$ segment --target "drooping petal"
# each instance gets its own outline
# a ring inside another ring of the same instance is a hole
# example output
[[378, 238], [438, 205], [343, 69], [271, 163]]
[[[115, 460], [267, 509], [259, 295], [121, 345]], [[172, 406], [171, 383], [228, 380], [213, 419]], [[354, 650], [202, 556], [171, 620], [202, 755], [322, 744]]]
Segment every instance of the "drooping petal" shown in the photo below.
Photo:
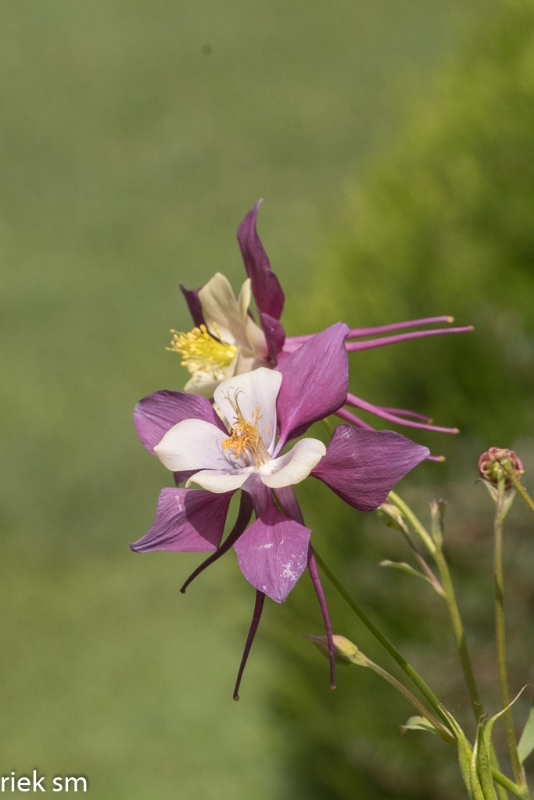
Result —
[[198, 327], [205, 322], [199, 297], [199, 293], [200, 289], [190, 290], [186, 289], [181, 283], [180, 288], [184, 296], [194, 323]]
[[284, 305], [284, 294], [277, 277], [271, 269], [269, 261], [256, 230], [256, 223], [258, 211], [262, 201], [260, 200], [248, 213], [240, 224], [237, 235], [247, 274], [251, 280], [254, 297], [259, 311], [279, 321]]
[[322, 441], [311, 438], [299, 440], [289, 452], [271, 461], [260, 468], [260, 476], [263, 483], [270, 488], [279, 488], [297, 484], [306, 478], [326, 453], [326, 448]]
[[176, 488], [164, 488], [159, 497], [155, 521], [145, 536], [130, 545], [133, 552], [147, 552], [161, 550], [176, 552], [205, 552], [216, 550], [221, 540], [232, 492], [215, 495], [207, 491]]
[[277, 408], [280, 433], [278, 452], [288, 439], [302, 435], [312, 423], [327, 416], [335, 411], [345, 403], [348, 389], [348, 359], [344, 342], [349, 327], [340, 322], [311, 338], [298, 349], [283, 360], [276, 369], [284, 376], [278, 399]]
[[239, 565], [246, 579], [257, 589], [280, 603], [284, 601], [306, 567], [309, 542], [311, 531], [285, 515], [272, 502], [265, 513], [259, 518], [243, 533], [234, 546], [238, 556]]
[[235, 412], [230, 401], [236, 398], [242, 413], [247, 422], [252, 422], [259, 408], [260, 418], [257, 426], [267, 450], [272, 447], [276, 432], [276, 402], [282, 381], [282, 375], [278, 372], [265, 368], [260, 368], [251, 372], [240, 374], [220, 384], [214, 392], [214, 398], [217, 405], [232, 426], [235, 419]]
[[134, 423], [139, 437], [146, 448], [155, 455], [154, 448], [174, 425], [186, 419], [200, 419], [213, 424], [224, 430], [221, 420], [215, 413], [211, 404], [206, 398], [181, 392], [163, 390], [150, 395], [142, 399], [136, 406], [134, 410]]
[[193, 482], [199, 485], [210, 492], [217, 493], [222, 493], [230, 491], [234, 491], [241, 487], [249, 477], [250, 473], [253, 467], [236, 470], [231, 472], [227, 471], [212, 469], [207, 469], [199, 471], [192, 475], [188, 480], [188, 485]]
[[392, 487], [414, 467], [429, 455], [428, 449], [395, 432], [368, 430], [340, 424], [335, 430], [324, 457], [311, 474], [325, 483], [348, 504], [362, 511], [371, 511], [376, 509], [386, 498]]
[[220, 470], [228, 472], [232, 471], [232, 466], [229, 460], [223, 453], [222, 442], [228, 435], [215, 425], [200, 419], [186, 419], [171, 428], [163, 437], [159, 444], [155, 446], [154, 451], [158, 457], [167, 468], [174, 471], [196, 470], [207, 469]]

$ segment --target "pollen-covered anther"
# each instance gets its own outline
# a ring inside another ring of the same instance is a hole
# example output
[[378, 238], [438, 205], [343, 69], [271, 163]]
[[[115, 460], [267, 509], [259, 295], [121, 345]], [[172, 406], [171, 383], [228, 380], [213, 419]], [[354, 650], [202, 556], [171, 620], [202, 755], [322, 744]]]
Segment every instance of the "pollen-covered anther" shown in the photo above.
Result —
[[233, 399], [226, 395], [225, 397], [233, 408], [235, 415], [232, 425], [233, 430], [229, 438], [223, 440], [222, 445], [225, 452], [233, 449], [235, 460], [242, 458], [246, 460], [247, 455], [251, 458], [257, 468], [269, 462], [270, 456], [258, 428], [258, 423], [262, 416], [260, 408], [256, 407], [252, 415], [251, 423], [245, 419], [239, 405], [238, 396], [243, 390], [236, 390]]
[[201, 324], [188, 333], [180, 332], [171, 329], [173, 336], [170, 347], [165, 349], [177, 352], [182, 356], [182, 364], [193, 374], [198, 371], [208, 372], [221, 381], [225, 376], [225, 370], [231, 363], [237, 352], [237, 347], [218, 340], [209, 333], [205, 325]]

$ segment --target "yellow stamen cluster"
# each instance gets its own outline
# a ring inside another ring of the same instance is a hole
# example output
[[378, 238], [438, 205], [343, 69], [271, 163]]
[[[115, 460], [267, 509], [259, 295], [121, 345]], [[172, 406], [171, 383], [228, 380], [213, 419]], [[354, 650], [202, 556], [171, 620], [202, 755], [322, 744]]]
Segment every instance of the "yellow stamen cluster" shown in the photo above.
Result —
[[254, 410], [251, 422], [246, 421], [239, 406], [238, 395], [244, 390], [236, 390], [232, 400], [227, 394], [225, 398], [233, 408], [235, 415], [231, 436], [221, 442], [225, 451], [233, 450], [236, 461], [241, 457], [245, 458], [247, 454], [250, 455], [256, 467], [258, 468], [269, 461], [270, 457], [257, 426], [262, 416], [259, 406]]
[[172, 329], [173, 337], [170, 347], [165, 349], [179, 353], [183, 359], [181, 364], [187, 368], [191, 374], [201, 371], [211, 374], [218, 380], [223, 380], [225, 376], [224, 370], [230, 365], [237, 352], [236, 346], [219, 341], [210, 335], [205, 325], [201, 324], [188, 333], [178, 332]]

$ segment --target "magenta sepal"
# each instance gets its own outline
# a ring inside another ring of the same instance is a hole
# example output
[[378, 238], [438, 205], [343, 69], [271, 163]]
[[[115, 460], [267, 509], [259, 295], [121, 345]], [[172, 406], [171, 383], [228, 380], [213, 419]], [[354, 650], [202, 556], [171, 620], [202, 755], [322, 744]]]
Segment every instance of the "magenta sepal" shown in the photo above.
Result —
[[275, 366], [278, 362], [278, 353], [281, 352], [285, 342], [285, 331], [281, 323], [272, 317], [265, 313], [259, 312], [260, 323], [266, 339], [269, 357]]
[[276, 369], [282, 373], [283, 379], [277, 401], [278, 424], [280, 431], [280, 439], [277, 449], [278, 453], [286, 442], [303, 434], [311, 424], [332, 414], [346, 402], [348, 387], [348, 358], [344, 343], [348, 328], [346, 324], [339, 322], [311, 338], [297, 350], [285, 358]]
[[192, 290], [188, 290], [180, 283], [180, 288], [188, 306], [191, 315], [194, 322], [195, 326], [199, 327], [201, 324], [205, 324], [202, 308], [199, 296], [200, 288]]
[[283, 310], [284, 302], [284, 294], [276, 274], [271, 270], [270, 263], [256, 230], [256, 223], [258, 211], [262, 201], [261, 199], [245, 216], [238, 229], [237, 236], [247, 274], [251, 281], [251, 287], [258, 310], [263, 314], [267, 314], [275, 320], [279, 320]]
[[395, 484], [405, 476], [408, 472], [429, 455], [429, 449], [417, 444], [396, 432], [367, 430], [346, 425], [338, 425], [334, 432], [325, 455], [311, 473], [315, 477], [321, 480], [348, 504], [362, 511], [372, 511], [382, 504]]
[[245, 578], [257, 589], [279, 603], [283, 603], [306, 567], [311, 530], [296, 522], [281, 512], [270, 497], [269, 505], [259, 518], [243, 533], [234, 545], [238, 558], [240, 568]]
[[134, 410], [134, 423], [139, 437], [146, 448], [154, 455], [154, 448], [174, 425], [186, 419], [200, 419], [212, 423], [226, 433], [226, 429], [207, 398], [199, 395], [167, 390], [162, 390], [147, 396], [138, 402]]
[[216, 550], [221, 541], [229, 505], [233, 492], [215, 494], [207, 491], [178, 488], [164, 488], [159, 496], [155, 521], [147, 533], [140, 539], [130, 545], [132, 551], [141, 553], [161, 550], [175, 552], [205, 552]]

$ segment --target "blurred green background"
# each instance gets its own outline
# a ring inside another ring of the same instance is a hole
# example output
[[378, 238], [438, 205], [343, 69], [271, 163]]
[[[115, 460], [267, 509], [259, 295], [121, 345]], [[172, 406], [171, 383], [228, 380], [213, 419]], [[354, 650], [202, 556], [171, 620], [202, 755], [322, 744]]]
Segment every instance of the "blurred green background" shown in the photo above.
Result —
[[[185, 377], [174, 354], [165, 352], [169, 328], [191, 327], [177, 285], [199, 286], [220, 269], [238, 287], [244, 277], [234, 233], [245, 212], [263, 195], [259, 232], [288, 296], [284, 321], [290, 334], [314, 331], [341, 318], [357, 326], [446, 313], [478, 327], [475, 334], [398, 345], [351, 357], [353, 390], [370, 401], [429, 412], [437, 422], [462, 426], [462, 437], [414, 436], [449, 458], [445, 465], [423, 465], [403, 489], [421, 515], [434, 493], [450, 498], [449, 548], [488, 710], [497, 710], [491, 631], [491, 509], [481, 487], [474, 485], [476, 457], [490, 445], [516, 446], [532, 474], [534, 459], [534, 7], [528, 2], [337, 0], [333, 3], [160, 0], [53, 0], [39, 4], [7, 0], [0, 6], [0, 185], [2, 413], [0, 771], [87, 776], [94, 798], [314, 798], [462, 798], [453, 755], [430, 736], [399, 737], [398, 726], [412, 712], [373, 676], [340, 670], [338, 691], [328, 690], [326, 664], [298, 634], [321, 631], [320, 617], [306, 577], [282, 607], [268, 604], [237, 705], [230, 696], [255, 596], [229, 555], [181, 596], [178, 588], [199, 558], [162, 553], [135, 557], [127, 547], [148, 529], [167, 471], [137, 442], [130, 414], [139, 397], [161, 388], [180, 389]], [[405, 575], [379, 572], [378, 560], [406, 556], [399, 542], [372, 517], [351, 512], [315, 484], [300, 487], [304, 512], [318, 545], [361, 601], [383, 619], [389, 634], [462, 715], [466, 704], [440, 605]], [[510, 518], [509, 570], [516, 569], [509, 606], [514, 688], [532, 679], [534, 644], [524, 632], [534, 612], [534, 549], [530, 519], [518, 505]], [[383, 658], [330, 591], [334, 628]]]

